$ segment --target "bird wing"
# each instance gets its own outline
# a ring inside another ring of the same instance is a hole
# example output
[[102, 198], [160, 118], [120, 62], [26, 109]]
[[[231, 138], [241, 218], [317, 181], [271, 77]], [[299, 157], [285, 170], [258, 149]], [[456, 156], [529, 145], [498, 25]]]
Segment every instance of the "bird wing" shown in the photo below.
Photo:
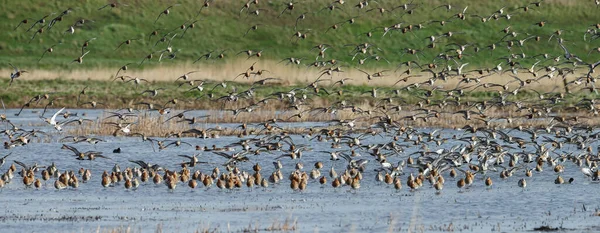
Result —
[[213, 153], [219, 155], [228, 159], [231, 159], [232, 157], [232, 156], [226, 153], [217, 151], [213, 151]]
[[[589, 177], [593, 176], [592, 175], [592, 173], [591, 169], [590, 169], [586, 167], [582, 168], [581, 167], [581, 172], [585, 175]], [[15, 162], [17, 162], [16, 160]]]
[[193, 146], [191, 144], [186, 142], [180, 141], [181, 144], [185, 144], [191, 146]]
[[5, 159], [12, 154], [12, 152], [4, 156], [3, 157], [2, 159]]
[[18, 70], [15, 66], [10, 63], [8, 64], [14, 69], [14, 73], [17, 73], [18, 71]]
[[365, 165], [370, 161], [365, 159], [364, 159], [360, 159], [356, 161], [357, 166], [360, 166], [358, 167]]
[[352, 160], [349, 155], [343, 153], [339, 153], [339, 156], [343, 158], [349, 162], [349, 164]]
[[131, 160], [128, 160], [131, 162], [137, 164], [143, 168], [145, 168], [145, 169], [149, 168], [148, 164], [146, 162], [139, 160], [135, 161]]
[[68, 149], [72, 151], [74, 154], [75, 152], [75, 156], [78, 156], [80, 153], [76, 148], [65, 144], [64, 143], [62, 149]]
[[21, 166], [25, 169], [27, 170], [28, 168], [25, 164], [19, 161], [15, 160], [14, 161], [15, 163]]
[[186, 155], [179, 155], [177, 156], [184, 157], [189, 159], [193, 159], [192, 156]]
[[97, 158], [99, 158], [112, 159], [106, 156], [104, 156], [100, 154], [95, 154], [93, 155]]
[[55, 125], [57, 124], [56, 119], [56, 118], [60, 113], [62, 111], [66, 108], [64, 107], [58, 111], [51, 117], [50, 122], [51, 125]]

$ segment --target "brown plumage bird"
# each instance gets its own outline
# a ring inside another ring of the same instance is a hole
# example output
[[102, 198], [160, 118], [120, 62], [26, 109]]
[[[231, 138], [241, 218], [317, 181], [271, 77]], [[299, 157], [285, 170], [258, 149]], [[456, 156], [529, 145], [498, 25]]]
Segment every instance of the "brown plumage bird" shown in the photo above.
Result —
[[25, 73], [27, 73], [27, 71], [23, 70], [21, 70], [16, 67], [10, 63], [8, 64], [15, 70], [11, 73], [10, 77], [11, 79], [9, 85], [10, 86], [11, 86], [14, 80], [20, 77]]

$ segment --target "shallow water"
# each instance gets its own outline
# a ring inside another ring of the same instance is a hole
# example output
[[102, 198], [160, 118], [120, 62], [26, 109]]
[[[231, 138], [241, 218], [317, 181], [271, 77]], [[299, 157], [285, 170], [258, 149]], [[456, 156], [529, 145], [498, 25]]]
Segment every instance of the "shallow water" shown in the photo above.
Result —
[[[16, 173], [13, 181], [0, 190], [0, 221], [4, 232], [88, 232], [129, 227], [133, 230], [147, 232], [162, 229], [167, 232], [189, 232], [197, 230], [239, 231], [248, 230], [278, 230], [287, 221], [298, 232], [443, 232], [447, 231], [476, 232], [528, 232], [539, 226], [561, 227], [566, 232], [595, 232], [600, 230], [600, 217], [594, 216], [596, 209], [600, 208], [599, 184], [591, 181], [580, 172], [580, 168], [570, 162], [564, 162], [565, 171], [562, 175], [565, 179], [574, 178], [573, 184], [554, 185], [556, 174], [545, 164], [543, 172], [534, 172], [525, 190], [517, 186], [517, 181], [525, 176], [524, 170], [519, 170], [511, 177], [505, 180], [499, 179], [499, 172], [490, 171], [486, 174], [495, 181], [491, 189], [486, 188], [483, 181], [485, 175], [477, 174], [474, 184], [460, 191], [455, 184], [457, 180], [444, 174], [446, 181], [443, 191], [437, 193], [427, 181], [419, 190], [410, 191], [405, 182], [408, 174], [418, 172], [413, 168], [404, 167], [403, 188], [397, 192], [393, 187], [375, 181], [376, 169], [380, 165], [365, 151], [357, 151], [369, 161], [359, 190], [351, 190], [348, 186], [333, 190], [329, 182], [323, 187], [314, 180], [309, 181], [307, 190], [300, 192], [290, 190], [287, 176], [294, 168], [294, 163], [301, 162], [305, 165], [304, 171], [309, 172], [315, 162], [322, 161], [325, 165], [321, 172], [325, 176], [332, 165], [340, 175], [346, 165], [345, 160], [329, 161], [329, 154], [317, 152], [330, 150], [330, 142], [321, 142], [298, 136], [292, 136], [294, 143], [310, 145], [312, 151], [304, 152], [303, 157], [296, 161], [282, 157], [284, 179], [278, 184], [272, 184], [266, 189], [260, 188], [223, 191], [214, 186], [208, 190], [199, 184], [198, 188], [192, 189], [180, 182], [175, 190], [169, 191], [164, 184], [143, 183], [135, 190], [126, 190], [122, 184], [107, 188], [100, 186], [102, 170], [110, 171], [116, 163], [123, 167], [136, 166], [128, 160], [141, 160], [159, 164], [166, 168], [177, 169], [184, 159], [176, 155], [197, 153], [192, 146], [171, 147], [161, 151], [154, 151], [150, 144], [136, 137], [101, 137], [108, 141], [93, 145], [81, 143], [72, 145], [83, 151], [92, 150], [104, 152], [110, 159], [99, 158], [94, 161], [77, 161], [69, 150], [60, 150], [62, 143], [57, 141], [65, 135], [45, 126], [36, 113], [26, 109], [19, 118], [10, 118], [18, 110], [9, 110], [8, 117], [22, 128], [30, 129], [37, 128], [52, 132], [50, 138], [8, 150], [0, 148], [0, 155], [14, 153], [0, 169], [4, 173], [13, 159], [28, 164], [50, 165], [54, 161], [60, 171], [84, 169], [92, 169], [92, 180], [76, 189], [55, 190], [52, 178], [39, 190], [25, 187]], [[253, 164], [260, 163], [264, 169], [260, 173], [266, 178], [274, 169], [271, 164], [282, 152], [275, 152], [249, 156], [251, 161], [237, 164], [240, 169], [251, 173]], [[223, 170], [226, 159], [209, 152], [201, 152], [200, 161], [209, 162], [191, 169], [208, 173], [217, 165]], [[222, 147], [241, 140], [236, 137], [223, 137], [216, 139], [180, 138], [193, 145]], [[451, 139], [453, 135], [471, 135], [463, 131], [441, 130], [441, 137], [449, 139], [439, 147], [431, 142], [427, 144], [431, 151], [465, 144]], [[422, 150], [420, 146], [410, 146], [399, 156], [389, 156], [388, 161], [394, 164], [414, 152]], [[387, 143], [392, 138], [380, 136], [371, 136], [364, 139], [362, 144]], [[554, 151], [558, 153], [582, 152], [570, 144]], [[103, 114], [98, 110], [84, 110], [90, 120]], [[309, 127], [326, 123], [300, 123], [295, 126]], [[509, 134], [516, 137], [526, 137], [525, 133], [513, 131]], [[123, 150], [120, 154], [111, 153], [117, 146]], [[420, 132], [429, 133], [434, 129], [416, 129]], [[595, 149], [599, 144], [595, 139], [591, 145]], [[527, 146], [526, 151], [532, 151], [533, 146]], [[525, 166], [535, 167], [534, 163]]]

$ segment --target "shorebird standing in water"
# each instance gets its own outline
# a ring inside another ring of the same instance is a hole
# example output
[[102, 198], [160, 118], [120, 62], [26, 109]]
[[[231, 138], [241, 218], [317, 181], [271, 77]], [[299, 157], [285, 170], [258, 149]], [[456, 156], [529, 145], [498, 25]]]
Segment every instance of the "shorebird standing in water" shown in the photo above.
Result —
[[525, 179], [520, 179], [518, 182], [518, 186], [522, 188], [524, 190], [526, 189], [527, 183]]

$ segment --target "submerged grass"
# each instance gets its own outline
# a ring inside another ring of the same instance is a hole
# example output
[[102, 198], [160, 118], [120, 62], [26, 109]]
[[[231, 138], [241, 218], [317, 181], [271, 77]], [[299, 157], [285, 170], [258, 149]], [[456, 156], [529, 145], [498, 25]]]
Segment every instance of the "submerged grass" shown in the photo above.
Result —
[[[257, 221], [254, 225], [250, 224], [249, 226], [238, 229], [232, 229], [228, 223], [226, 228], [217, 226], [218, 227], [213, 227], [209, 224], [202, 224], [194, 231], [197, 233], [206, 233], [229, 232], [295, 232], [299, 230], [298, 225], [298, 218], [286, 217], [283, 222], [279, 219], [275, 219], [266, 227], [260, 227]], [[97, 226], [95, 233], [127, 233], [144, 232], [140, 229], [135, 229], [131, 226], [123, 226], [112, 228], [107, 227], [103, 227]], [[160, 233], [171, 230], [165, 228], [162, 223], [157, 225], [155, 231], [153, 232]]]

